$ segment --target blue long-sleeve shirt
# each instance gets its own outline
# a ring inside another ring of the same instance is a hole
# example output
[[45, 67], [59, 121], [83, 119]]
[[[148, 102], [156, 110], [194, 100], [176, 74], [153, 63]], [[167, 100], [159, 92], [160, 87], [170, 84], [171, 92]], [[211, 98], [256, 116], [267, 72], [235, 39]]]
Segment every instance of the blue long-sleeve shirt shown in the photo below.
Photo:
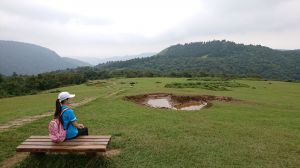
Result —
[[[67, 109], [69, 110], [64, 111], [62, 115], [63, 126], [65, 130], [67, 129], [66, 139], [70, 139], [76, 137], [78, 133], [78, 129], [77, 128], [73, 126], [72, 122], [75, 121], [77, 121], [77, 119], [75, 115], [73, 110], [71, 109]], [[67, 108], [69, 107], [66, 106], [62, 106], [62, 111]], [[68, 125], [68, 123], [69, 124], [69, 128]], [[68, 130], [67, 128], [68, 127]]]

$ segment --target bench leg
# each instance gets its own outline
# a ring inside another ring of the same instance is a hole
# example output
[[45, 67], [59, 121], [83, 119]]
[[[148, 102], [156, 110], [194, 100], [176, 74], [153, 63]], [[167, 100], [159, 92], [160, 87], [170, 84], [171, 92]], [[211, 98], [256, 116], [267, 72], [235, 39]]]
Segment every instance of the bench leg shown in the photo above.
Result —
[[30, 152], [30, 155], [39, 157], [44, 156], [45, 156], [45, 152]]
[[92, 157], [97, 156], [97, 152], [85, 152], [87, 156], [91, 156]]

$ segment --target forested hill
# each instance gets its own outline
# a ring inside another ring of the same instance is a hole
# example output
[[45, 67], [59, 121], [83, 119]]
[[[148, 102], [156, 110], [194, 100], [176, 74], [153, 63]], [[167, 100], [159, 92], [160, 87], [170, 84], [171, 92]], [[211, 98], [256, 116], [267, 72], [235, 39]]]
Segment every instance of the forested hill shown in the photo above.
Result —
[[97, 65], [97, 68], [109, 70], [121, 69], [144, 70], [149, 70], [155, 72], [159, 72], [167, 74], [173, 72], [181, 72], [185, 71], [194, 72], [202, 72], [216, 74], [250, 75], [257, 75], [268, 79], [285, 80], [300, 80], [300, 52], [296, 50], [277, 50], [258, 45], [249, 45], [239, 44], [225, 40], [221, 41], [217, 41], [201, 42], [197, 42], [185, 44], [184, 45], [180, 44], [169, 47], [152, 57], [135, 59], [124, 61], [113, 62]]
[[76, 60], [68, 58], [61, 58], [58, 54], [51, 50], [37, 45], [26, 43], [11, 41], [4, 41], [0, 40], [0, 74], [11, 75], [15, 72], [18, 74], [36, 74], [51, 71], [64, 69], [71, 68], [75, 68], [79, 66], [88, 66], [89, 64]]

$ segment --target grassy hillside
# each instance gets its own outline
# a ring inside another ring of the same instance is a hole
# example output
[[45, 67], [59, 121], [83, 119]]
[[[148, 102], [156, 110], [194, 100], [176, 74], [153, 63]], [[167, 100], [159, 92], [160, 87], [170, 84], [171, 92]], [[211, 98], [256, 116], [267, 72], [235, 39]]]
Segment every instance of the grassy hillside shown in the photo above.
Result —
[[97, 67], [101, 69], [107, 69], [111, 70], [120, 69], [143, 70], [147, 70], [152, 72], [163, 73], [167, 74], [185, 71], [192, 72], [201, 72], [213, 74], [224, 74], [243, 75], [250, 76], [248, 75], [259, 76], [269, 79], [284, 80], [300, 80], [300, 52], [293, 50], [289, 50], [281, 51], [258, 45], [245, 45], [227, 41], [222, 41], [196, 42], [195, 43], [179, 44], [168, 47], [156, 55], [148, 58], [134, 59], [126, 61], [122, 61], [98, 65]]
[[[73, 92], [79, 97], [100, 96], [96, 100], [84, 106], [75, 109], [78, 120], [88, 126], [91, 134], [109, 134], [113, 136], [109, 149], [121, 149], [120, 155], [112, 157], [103, 157], [99, 156], [95, 158], [79, 155], [62, 155], [50, 154], [40, 158], [29, 156], [16, 167], [153, 167], [291, 167], [300, 167], [300, 112], [300, 106], [299, 102], [300, 96], [300, 84], [283, 82], [267, 81], [237, 80], [236, 82], [249, 85], [251, 87], [243, 87], [233, 88], [229, 91], [215, 91], [198, 88], [166, 88], [165, 84], [192, 82], [184, 78], [129, 78], [127, 79], [112, 79], [83, 85], [58, 89]], [[148, 93], [159, 92], [198, 95], [205, 94], [234, 97], [249, 103], [229, 102], [214, 102], [212, 107], [198, 111], [178, 111], [163, 109], [157, 109], [146, 107], [124, 100], [124, 96]], [[31, 115], [38, 114], [42, 111], [47, 111], [51, 106], [56, 98], [56, 94], [46, 92], [39, 95], [0, 99], [0, 114], [8, 116], [0, 122], [5, 123], [13, 118], [25, 116], [24, 112], [33, 109]], [[16, 129], [0, 133], [0, 157], [1, 161], [14, 154], [16, 146], [31, 135], [47, 135], [47, 125], [51, 118], [48, 117]], [[137, 83], [131, 87], [130, 82]], [[42, 99], [40, 103], [37, 98]], [[36, 109], [37, 105], [40, 109]]]
[[88, 64], [74, 59], [68, 58], [62, 58], [54, 51], [44, 47], [28, 43], [19, 42], [13, 41], [6, 41], [0, 40], [0, 74], [11, 75], [15, 72], [18, 74], [26, 74], [30, 75], [35, 74], [52, 71], [65, 69], [70, 68], [75, 68], [81, 66], [87, 66]]

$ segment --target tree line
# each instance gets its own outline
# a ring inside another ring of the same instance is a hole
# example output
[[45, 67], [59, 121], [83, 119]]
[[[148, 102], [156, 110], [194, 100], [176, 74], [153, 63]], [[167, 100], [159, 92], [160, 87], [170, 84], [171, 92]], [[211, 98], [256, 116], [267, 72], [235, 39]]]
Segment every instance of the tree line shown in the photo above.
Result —
[[143, 70], [110, 70], [112, 71], [105, 70], [101, 70], [97, 68], [89, 67], [81, 67], [81, 68], [62, 70], [45, 73], [40, 74], [36, 75], [19, 75], [15, 73], [11, 76], [5, 76], [0, 74], [0, 98], [25, 95], [35, 94], [41, 91], [65, 86], [82, 84], [90, 80], [96, 80], [122, 77], [126, 78], [147, 77], [202, 77], [215, 76], [232, 77], [232, 75], [220, 74], [208, 74], [204, 72], [187, 71], [177, 72], [171, 72], [167, 74], [163, 73], [154, 72]]

